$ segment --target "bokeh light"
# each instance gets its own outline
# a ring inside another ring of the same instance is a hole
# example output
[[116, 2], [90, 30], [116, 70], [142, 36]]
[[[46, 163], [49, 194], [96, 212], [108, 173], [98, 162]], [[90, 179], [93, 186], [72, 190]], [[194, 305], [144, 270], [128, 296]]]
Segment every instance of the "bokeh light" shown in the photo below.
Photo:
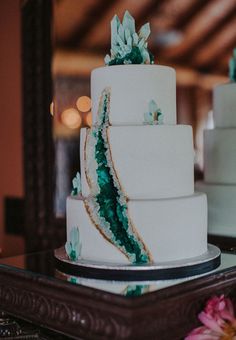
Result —
[[82, 96], [78, 98], [76, 102], [76, 105], [79, 111], [84, 112], [88, 112], [91, 108], [91, 98], [87, 96]]
[[90, 128], [92, 125], [92, 112], [91, 111], [87, 113], [85, 118], [86, 126], [87, 124]]
[[81, 126], [82, 120], [82, 119], [78, 111], [77, 110], [73, 108], [69, 108], [69, 109], [64, 110], [61, 115], [61, 120], [64, 125], [71, 129], [77, 129]]
[[50, 113], [53, 117], [54, 113], [54, 102], [51, 102], [50, 107]]

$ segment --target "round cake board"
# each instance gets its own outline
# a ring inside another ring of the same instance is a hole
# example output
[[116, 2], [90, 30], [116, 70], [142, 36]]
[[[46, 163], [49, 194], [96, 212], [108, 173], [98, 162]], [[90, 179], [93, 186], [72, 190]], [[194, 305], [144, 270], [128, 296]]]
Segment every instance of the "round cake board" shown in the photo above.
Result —
[[82, 259], [78, 259], [77, 261], [71, 261], [67, 255], [64, 247], [55, 250], [54, 253], [57, 269], [67, 274], [75, 276], [96, 279], [127, 281], [169, 280], [183, 278], [203, 274], [211, 271], [217, 268], [221, 262], [221, 253], [219, 248], [209, 243], [207, 252], [197, 257], [182, 260], [147, 264], [130, 264], [126, 265], [122, 264], [102, 263], [100, 262]]

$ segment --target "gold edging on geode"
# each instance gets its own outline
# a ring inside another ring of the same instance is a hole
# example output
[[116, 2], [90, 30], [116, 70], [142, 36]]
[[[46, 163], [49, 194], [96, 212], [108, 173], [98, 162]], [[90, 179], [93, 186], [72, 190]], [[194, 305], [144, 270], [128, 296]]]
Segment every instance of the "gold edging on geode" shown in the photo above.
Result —
[[[124, 197], [127, 207], [127, 215], [130, 226], [133, 233], [137, 238], [140, 243], [141, 243], [145, 252], [146, 252], [151, 264], [153, 261], [153, 259], [151, 253], [144, 242], [139, 234], [136, 229], [129, 214], [128, 201], [128, 200], [125, 194]], [[107, 150], [109, 153], [110, 160], [112, 164], [113, 172], [114, 172], [115, 180], [113, 177], [113, 181], [117, 183], [121, 192], [124, 193], [124, 192], [120, 183], [120, 181], [116, 171], [112, 155], [110, 143], [109, 138], [109, 126], [107, 129], [106, 127], [107, 145]]]
[[86, 127], [86, 135], [84, 143], [84, 151], [83, 149], [84, 155], [84, 168], [86, 180], [90, 190], [90, 192], [92, 187], [90, 179], [87, 172], [87, 155], [86, 151], [87, 147], [88, 135], [88, 130]]
[[129, 256], [120, 248], [119, 248], [108, 238], [100, 227], [95, 221], [90, 210], [89, 204], [87, 202], [85, 198], [83, 201], [85, 208], [86, 211], [91, 221], [94, 225], [95, 227], [105, 240], [107, 241], [119, 251], [127, 258], [130, 263], [130, 261]]
[[129, 214], [128, 202], [127, 204], [127, 216], [132, 230], [134, 234], [141, 243], [142, 243], [143, 247], [143, 248], [147, 254], [150, 262], [148, 263], [152, 263], [154, 262], [153, 259], [152, 255], [150, 251], [147, 247], [145, 243], [144, 242], [136, 229], [132, 220]]
[[111, 94], [111, 86], [106, 87], [105, 89], [109, 94], [109, 102], [108, 117], [108, 125], [111, 126], [110, 117], [110, 108]]

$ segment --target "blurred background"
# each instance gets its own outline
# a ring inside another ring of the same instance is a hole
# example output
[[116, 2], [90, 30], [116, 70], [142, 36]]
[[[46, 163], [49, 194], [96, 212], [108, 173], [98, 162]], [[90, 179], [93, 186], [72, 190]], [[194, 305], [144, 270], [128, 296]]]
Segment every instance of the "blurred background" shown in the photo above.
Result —
[[[71, 189], [71, 181], [79, 166], [79, 139], [81, 127], [91, 125], [90, 74], [93, 68], [104, 65], [104, 57], [110, 48], [110, 22], [115, 13], [121, 18], [127, 8], [136, 21], [136, 29], [149, 20], [151, 28], [149, 47], [155, 58], [155, 63], [175, 67], [177, 76], [177, 101], [178, 123], [193, 125], [196, 156], [196, 176], [200, 176], [203, 165], [202, 155], [203, 141], [202, 135], [203, 129], [213, 127], [212, 112], [212, 90], [215, 85], [228, 81], [228, 61], [236, 44], [236, 0], [230, 0], [112, 0], [53, 0], [52, 37], [52, 66], [53, 96], [50, 111], [53, 118], [53, 136], [55, 147], [55, 183], [54, 212], [56, 217], [65, 219], [65, 200]], [[28, 1], [12, 0], [0, 0], [0, 40], [1, 44], [0, 65], [0, 106], [1, 110], [0, 137], [1, 170], [0, 185], [0, 256], [6, 256], [24, 252], [24, 200], [22, 118], [21, 31], [21, 5]]]

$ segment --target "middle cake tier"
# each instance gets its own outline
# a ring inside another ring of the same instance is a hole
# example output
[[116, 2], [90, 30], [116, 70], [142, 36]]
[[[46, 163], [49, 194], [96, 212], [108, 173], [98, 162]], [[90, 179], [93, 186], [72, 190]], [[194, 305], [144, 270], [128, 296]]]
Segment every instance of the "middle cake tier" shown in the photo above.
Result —
[[[185, 125], [147, 125], [143, 126], [109, 126], [106, 130], [108, 145], [107, 144], [111, 157], [112, 165], [123, 193], [129, 199], [155, 199], [186, 196], [192, 195], [194, 191], [194, 180], [193, 176], [194, 170], [194, 152], [192, 138], [192, 127]], [[95, 154], [90, 154], [90, 161], [88, 158], [88, 137], [91, 130], [84, 128], [81, 132], [81, 141], [80, 145], [82, 194], [86, 197], [90, 194], [90, 187], [88, 177], [86, 173], [90, 162], [95, 158]]]

